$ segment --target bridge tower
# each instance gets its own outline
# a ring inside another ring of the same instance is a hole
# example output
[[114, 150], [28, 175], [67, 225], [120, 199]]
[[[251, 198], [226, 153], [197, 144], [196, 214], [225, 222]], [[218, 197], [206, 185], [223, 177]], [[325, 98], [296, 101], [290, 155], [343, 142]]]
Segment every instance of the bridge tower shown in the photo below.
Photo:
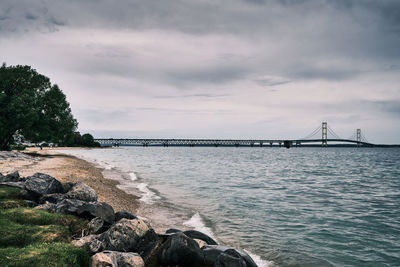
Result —
[[322, 122], [322, 146], [327, 146], [327, 137], [328, 129], [327, 122]]
[[361, 146], [361, 129], [357, 129], [357, 135], [356, 133], [357, 138], [356, 136], [357, 140], [356, 138], [357, 142], [357, 146]]

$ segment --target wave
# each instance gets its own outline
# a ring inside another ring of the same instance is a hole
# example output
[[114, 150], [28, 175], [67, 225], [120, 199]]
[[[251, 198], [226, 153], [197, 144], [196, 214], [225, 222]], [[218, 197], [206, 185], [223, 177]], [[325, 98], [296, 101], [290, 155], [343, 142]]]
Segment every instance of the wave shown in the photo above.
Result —
[[203, 233], [206, 234], [214, 239], [216, 239], [215, 235], [210, 228], [206, 226], [203, 220], [198, 212], [197, 212], [187, 221], [183, 222], [183, 225], [194, 228], [194, 229]]
[[[217, 236], [212, 232], [211, 228], [207, 227], [204, 221], [201, 216], [197, 211], [190, 219], [184, 222], [183, 221], [183, 225], [194, 228], [194, 229], [203, 233], [206, 234], [214, 239], [219, 240], [215, 237]], [[277, 265], [272, 261], [267, 261], [262, 259], [261, 257], [246, 250], [245, 251], [254, 261], [259, 267], [277, 267]]]
[[136, 181], [137, 179], [137, 177], [135, 173], [134, 172], [130, 172], [129, 175], [131, 179], [131, 181]]
[[141, 198], [140, 197], [140, 201], [142, 201], [148, 204], [152, 204], [156, 199], [160, 199], [160, 197], [158, 196], [148, 188], [148, 184], [144, 183], [139, 183], [137, 186], [137, 187], [143, 194]]

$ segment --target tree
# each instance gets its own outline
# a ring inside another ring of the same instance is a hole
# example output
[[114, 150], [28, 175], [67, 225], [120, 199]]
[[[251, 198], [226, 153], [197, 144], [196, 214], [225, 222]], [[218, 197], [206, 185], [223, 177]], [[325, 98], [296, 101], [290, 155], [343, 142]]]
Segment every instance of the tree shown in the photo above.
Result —
[[22, 135], [25, 139], [34, 142], [46, 141], [48, 142], [61, 143], [76, 130], [77, 122], [71, 114], [71, 110], [64, 94], [57, 85], [52, 85], [47, 77], [38, 73], [29, 66], [6, 66], [4, 63], [0, 68], [0, 150], [7, 149], [8, 145], [12, 139], [13, 135], [17, 132]]

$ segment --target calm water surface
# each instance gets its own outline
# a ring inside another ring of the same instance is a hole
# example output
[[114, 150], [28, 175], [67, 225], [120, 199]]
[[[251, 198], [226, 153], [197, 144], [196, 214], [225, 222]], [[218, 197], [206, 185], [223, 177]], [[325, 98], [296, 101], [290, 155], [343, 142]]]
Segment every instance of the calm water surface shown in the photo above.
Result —
[[295, 266], [400, 266], [400, 149], [358, 148], [296, 148], [288, 149], [278, 148], [152, 147], [123, 147], [115, 149], [67, 151], [73, 154], [96, 160], [109, 168], [115, 168], [128, 173], [134, 173], [131, 183], [143, 193], [142, 201], [156, 205], [161, 202], [172, 203], [187, 215], [182, 215], [182, 222], [205, 231], [209, 230], [222, 243], [242, 248], [261, 257], [260, 265]]

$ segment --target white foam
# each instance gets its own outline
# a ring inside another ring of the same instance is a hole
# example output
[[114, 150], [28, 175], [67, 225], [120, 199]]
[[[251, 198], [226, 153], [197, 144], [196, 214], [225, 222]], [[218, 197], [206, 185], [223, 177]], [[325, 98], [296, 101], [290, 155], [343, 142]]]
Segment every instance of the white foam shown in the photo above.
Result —
[[135, 173], [134, 172], [130, 172], [129, 174], [132, 181], [138, 180], [137, 179], [137, 177]]
[[206, 226], [203, 220], [198, 212], [197, 212], [187, 221], [183, 222], [183, 225], [187, 226], [192, 227], [196, 230], [208, 235], [214, 239], [216, 239], [214, 234], [211, 229]]
[[254, 261], [257, 265], [259, 267], [278, 267], [273, 261], [269, 261], [261, 259], [261, 257], [246, 250], [244, 250]]
[[137, 185], [137, 187], [143, 194], [141, 198], [139, 199], [142, 201], [149, 204], [153, 203], [155, 199], [160, 199], [160, 197], [158, 196], [147, 187], [148, 185], [145, 183], [141, 183]]

